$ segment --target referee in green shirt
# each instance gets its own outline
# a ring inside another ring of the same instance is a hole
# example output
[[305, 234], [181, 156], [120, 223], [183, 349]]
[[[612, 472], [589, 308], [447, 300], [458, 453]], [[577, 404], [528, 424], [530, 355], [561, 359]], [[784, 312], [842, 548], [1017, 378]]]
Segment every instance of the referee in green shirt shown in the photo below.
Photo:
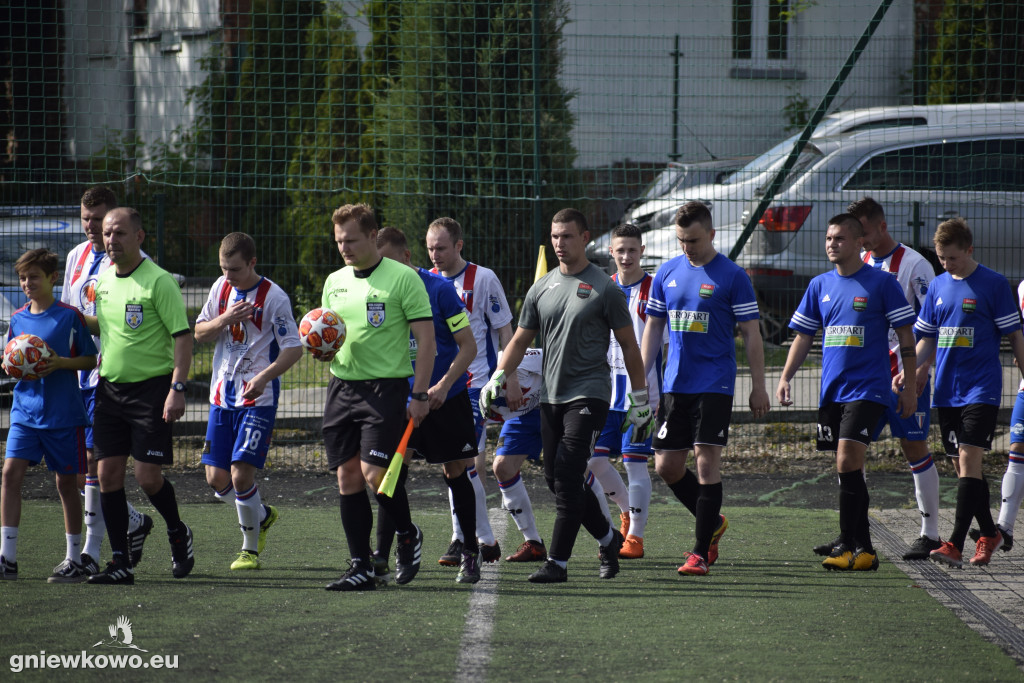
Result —
[[104, 246], [113, 265], [99, 279], [96, 286], [96, 318], [86, 318], [92, 332], [101, 336], [103, 351], [94, 417], [94, 450], [98, 465], [101, 501], [113, 557], [104, 570], [88, 579], [91, 584], [134, 584], [128, 541], [128, 508], [124, 489], [128, 455], [133, 456], [137, 481], [166, 522], [172, 555], [172, 573], [175, 578], [185, 578], [194, 566], [191, 530], [180, 519], [174, 489], [162, 474], [162, 466], [173, 462], [171, 423], [183, 416], [185, 408], [184, 390], [192, 353], [192, 337], [180, 288], [171, 275], [141, 254], [141, 245], [145, 235], [139, 213], [134, 209], [125, 207], [109, 210], [103, 221]]
[[[370, 539], [373, 517], [366, 484], [376, 491], [397, 448], [408, 418], [418, 426], [429, 412], [427, 393], [434, 363], [435, 347], [431, 305], [423, 282], [414, 270], [380, 255], [377, 248], [378, 224], [368, 204], [345, 205], [333, 212], [334, 238], [346, 266], [326, 278], [321, 303], [339, 314], [346, 325], [346, 341], [335, 355], [320, 358], [331, 363], [331, 375], [324, 412], [323, 433], [329, 469], [337, 471], [341, 517], [351, 556], [349, 569], [337, 580], [325, 586], [329, 591], [374, 590], [375, 584]], [[395, 583], [409, 583], [419, 570], [423, 535], [413, 522], [402, 476], [392, 497], [377, 495], [377, 501], [393, 520], [398, 533]], [[418, 358], [414, 373], [409, 354], [409, 331], [417, 342]], [[408, 377], [415, 376], [410, 400]]]

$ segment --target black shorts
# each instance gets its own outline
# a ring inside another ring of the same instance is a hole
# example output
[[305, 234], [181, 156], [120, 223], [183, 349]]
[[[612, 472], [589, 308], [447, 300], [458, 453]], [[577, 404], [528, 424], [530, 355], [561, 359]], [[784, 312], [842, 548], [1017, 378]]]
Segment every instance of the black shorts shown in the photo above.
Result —
[[410, 390], [408, 380], [404, 378], [389, 378], [376, 380], [354, 381], [341, 380], [332, 376], [328, 387], [322, 429], [328, 466], [333, 471], [358, 454], [362, 461], [381, 467], [387, 467], [399, 444], [407, 422], [406, 405]]
[[817, 451], [838, 451], [839, 440], [852, 440], [867, 445], [871, 443], [876, 426], [885, 414], [888, 406], [867, 400], [842, 403], [833, 402], [820, 406], [818, 413], [817, 436]]
[[459, 393], [445, 401], [440, 408], [431, 411], [413, 434], [410, 441], [410, 447], [415, 449], [429, 464], [441, 464], [475, 457], [478, 453], [475, 422], [468, 390]]
[[938, 407], [938, 413], [943, 445], [946, 455], [953, 457], [959, 456], [958, 445], [975, 446], [990, 451], [998, 414], [998, 406], [987, 404], [970, 404], [962, 407]]
[[93, 449], [95, 459], [131, 455], [136, 461], [161, 465], [171, 465], [173, 460], [172, 425], [163, 419], [163, 410], [171, 385], [171, 375], [167, 374], [138, 382], [111, 382], [101, 377], [96, 390], [93, 424]]
[[658, 427], [653, 439], [653, 448], [657, 451], [677, 451], [692, 450], [695, 444], [710, 445], [725, 447], [727, 443], [733, 400], [733, 396], [709, 392], [700, 394], [666, 393], [662, 395], [658, 413]]

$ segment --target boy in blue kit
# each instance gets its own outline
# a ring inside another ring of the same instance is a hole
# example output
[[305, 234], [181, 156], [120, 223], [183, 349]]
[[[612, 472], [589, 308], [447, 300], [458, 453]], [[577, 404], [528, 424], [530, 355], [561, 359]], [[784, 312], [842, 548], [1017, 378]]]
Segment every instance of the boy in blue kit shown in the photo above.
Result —
[[[677, 239], [684, 253], [663, 265], [654, 278], [646, 310], [648, 316], [641, 347], [646, 372], [650, 372], [661, 352], [664, 330], [669, 329], [668, 352], [658, 426], [653, 441], [658, 474], [695, 518], [695, 544], [677, 573], [685, 575], [705, 576], [718, 557], [718, 542], [729, 526], [721, 510], [723, 494], [720, 464], [722, 451], [727, 444], [737, 369], [734, 330], [737, 326], [746, 346], [751, 375], [750, 408], [756, 419], [764, 416], [771, 408], [765, 384], [763, 344], [759, 326], [759, 310], [748, 274], [715, 250], [712, 217], [708, 208], [700, 202], [689, 202], [678, 209], [675, 219]], [[696, 477], [687, 467], [687, 451], [694, 450]]]
[[817, 431], [817, 450], [836, 452], [839, 481], [839, 541], [822, 564], [826, 570], [876, 571], [879, 563], [870, 538], [868, 515], [869, 494], [862, 470], [867, 448], [876, 425], [894, 401], [901, 417], [907, 418], [917, 406], [916, 392], [907, 390], [893, 397], [889, 353], [889, 328], [895, 329], [905, 367], [917, 367], [912, 328], [915, 314], [894, 277], [865, 264], [860, 257], [865, 231], [859, 219], [845, 212], [830, 219], [826, 235], [826, 252], [835, 269], [813, 278], [789, 325], [796, 333], [775, 395], [783, 406], [792, 405], [790, 381], [808, 354], [818, 328], [824, 329], [822, 345], [822, 370]]
[[39, 372], [41, 379], [34, 381], [21, 380], [15, 387], [0, 493], [0, 580], [17, 579], [17, 544], [21, 510], [21, 491], [23, 479], [28, 466], [39, 462], [45, 454], [48, 468], [56, 473], [56, 483], [63, 507], [67, 546], [65, 559], [48, 579], [49, 583], [76, 583], [85, 581], [89, 576], [81, 564], [81, 531], [83, 516], [77, 483], [78, 475], [87, 470], [84, 430], [88, 419], [78, 386], [78, 371], [92, 369], [96, 364], [96, 350], [84, 320], [76, 308], [55, 301], [53, 290], [57, 278], [58, 256], [45, 249], [34, 249], [21, 256], [15, 264], [21, 288], [30, 302], [13, 313], [5, 342], [28, 332], [43, 339], [55, 354]]
[[1024, 337], [1021, 332], [1020, 314], [1008, 283], [1003, 276], [977, 263], [973, 258], [973, 237], [965, 219], [955, 218], [939, 224], [934, 237], [937, 255], [946, 272], [936, 278], [929, 290], [915, 327], [919, 337], [917, 357], [924, 360], [936, 353], [936, 368], [933, 403], [938, 409], [943, 445], [948, 456], [959, 457], [957, 499], [953, 530], [948, 540], [930, 554], [930, 559], [955, 567], [962, 567], [962, 552], [972, 519], [977, 519], [980, 531], [975, 554], [970, 561], [972, 565], [987, 565], [1003, 540], [991, 517], [988, 486], [982, 474], [982, 456], [990, 448], [1002, 392], [1002, 369], [999, 358], [1000, 337], [1007, 336], [1018, 367], [1024, 367]]

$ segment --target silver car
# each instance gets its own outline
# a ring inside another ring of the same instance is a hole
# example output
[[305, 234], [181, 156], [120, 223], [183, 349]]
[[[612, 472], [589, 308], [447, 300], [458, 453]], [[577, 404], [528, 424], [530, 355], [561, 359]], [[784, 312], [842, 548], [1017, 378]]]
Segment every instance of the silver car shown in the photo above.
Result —
[[[666, 196], [641, 203], [625, 218], [643, 230], [646, 249], [643, 262], [645, 268], [652, 270], [679, 253], [675, 238], [674, 217], [679, 206], [690, 200], [702, 201], [710, 208], [716, 229], [715, 247], [720, 252], [728, 254], [742, 232], [741, 217], [749, 202], [761, 196], [789, 155], [799, 135], [793, 135], [774, 146], [739, 169], [715, 183], [679, 189]], [[836, 135], [880, 129], [892, 130], [941, 125], [955, 125], [965, 127], [983, 124], [1024, 120], [1024, 102], [976, 104], [893, 106], [848, 110], [833, 113], [823, 118], [814, 131], [812, 141]], [[588, 251], [588, 257], [600, 264], [599, 251], [607, 252], [607, 238], [597, 238]]]
[[[762, 311], [780, 321], [787, 321], [811, 278], [831, 268], [824, 253], [824, 237], [829, 217], [845, 211], [850, 202], [868, 194], [884, 207], [889, 232], [895, 239], [924, 252], [929, 251], [936, 224], [957, 215], [966, 218], [975, 235], [976, 260], [1005, 275], [1014, 287], [1024, 276], [1024, 241], [1019, 237], [1024, 220], [1024, 121], [970, 126], [933, 126], [872, 131], [812, 141], [800, 156], [793, 171], [768, 208], [737, 261], [746, 268], [762, 301]], [[757, 205], [752, 202], [745, 216]]]

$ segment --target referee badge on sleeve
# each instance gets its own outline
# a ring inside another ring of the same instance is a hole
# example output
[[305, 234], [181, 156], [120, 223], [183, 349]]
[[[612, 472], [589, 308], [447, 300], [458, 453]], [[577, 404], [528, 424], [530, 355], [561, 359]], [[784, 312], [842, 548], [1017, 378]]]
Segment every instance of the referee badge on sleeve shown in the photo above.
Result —
[[366, 313], [368, 322], [375, 328], [379, 328], [383, 323], [385, 319], [385, 304], [382, 302], [368, 302], [366, 304], [367, 308]]
[[143, 323], [143, 306], [139, 304], [126, 304], [125, 309], [125, 320], [128, 326], [132, 329], [136, 329]]

